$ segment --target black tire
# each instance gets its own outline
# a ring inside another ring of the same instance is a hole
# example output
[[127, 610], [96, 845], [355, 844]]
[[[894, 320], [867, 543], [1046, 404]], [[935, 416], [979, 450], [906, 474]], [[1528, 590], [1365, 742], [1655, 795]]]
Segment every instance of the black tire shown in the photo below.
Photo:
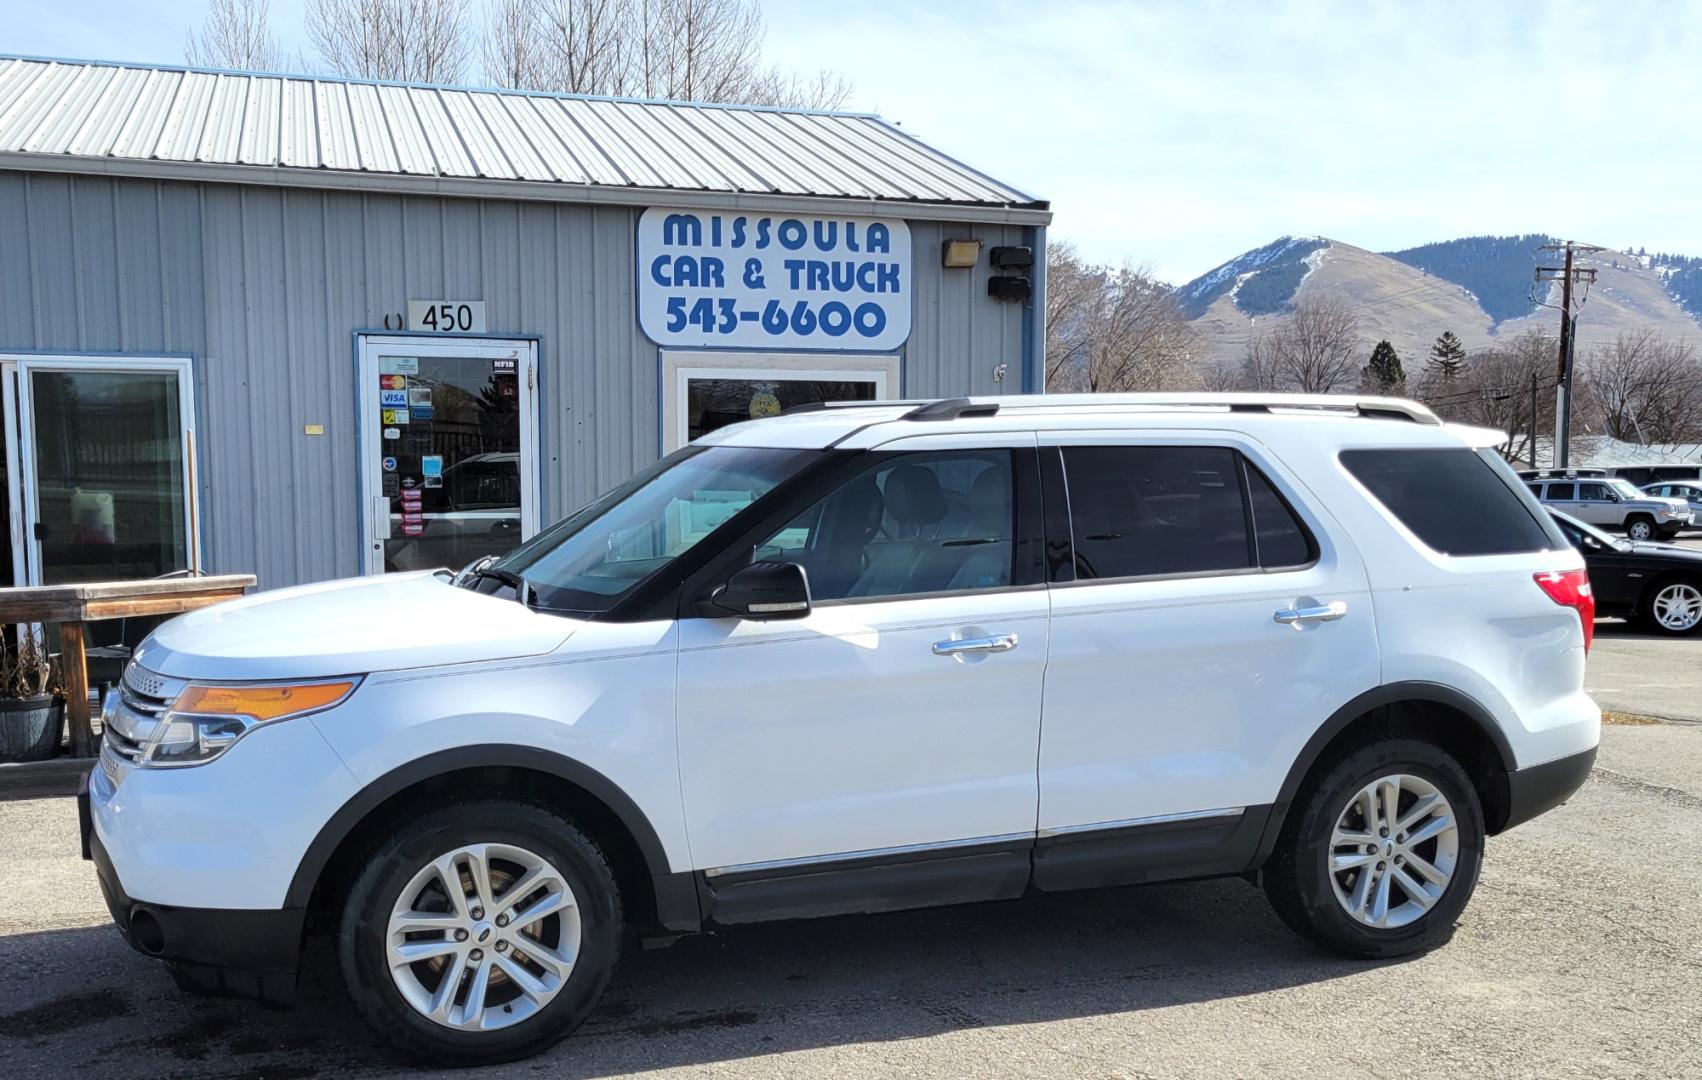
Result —
[[[1634, 514], [1627, 518], [1623, 525], [1627, 536], [1632, 539], [1642, 541], [1658, 540], [1658, 528], [1654, 519], [1647, 514]], [[1637, 531], [1642, 531], [1644, 535], [1638, 536]]]
[[[372, 852], [345, 899], [337, 933], [337, 952], [344, 983], [357, 1011], [380, 1038], [401, 1053], [438, 1065], [469, 1066], [513, 1061], [540, 1053], [571, 1033], [592, 1011], [606, 987], [619, 958], [622, 929], [620, 896], [610, 865], [597, 844], [568, 821], [545, 808], [493, 798], [450, 805], [404, 823]], [[390, 912], [415, 874], [429, 862], [461, 846], [481, 843], [511, 844], [535, 853], [553, 867], [572, 889], [581, 921], [581, 943], [572, 969], [554, 997], [533, 1016], [503, 1029], [473, 1032], [441, 1026], [412, 1007], [390, 976], [386, 940]]]
[[[1261, 876], [1263, 887], [1277, 914], [1291, 929], [1338, 953], [1360, 958], [1390, 958], [1434, 948], [1450, 939], [1456, 919], [1469, 901], [1478, 877], [1485, 835], [1482, 807], [1474, 786], [1455, 759], [1430, 743], [1404, 738], [1377, 742], [1351, 751], [1323, 765], [1306, 781], [1285, 821], [1276, 847]], [[1430, 909], [1403, 927], [1375, 928], [1352, 917], [1337, 899], [1329, 871], [1330, 843], [1337, 822], [1359, 791], [1379, 778], [1395, 773], [1410, 774], [1430, 783], [1447, 798], [1456, 820], [1458, 848], [1453, 875]]]
[[1691, 577], [1671, 576], [1652, 583], [1639, 601], [1638, 614], [1644, 627], [1653, 633], [1669, 637], [1689, 637], [1702, 630], [1702, 621], [1681, 628], [1664, 625], [1655, 617], [1655, 604], [1661, 593], [1674, 585], [1702, 591], [1702, 580]]

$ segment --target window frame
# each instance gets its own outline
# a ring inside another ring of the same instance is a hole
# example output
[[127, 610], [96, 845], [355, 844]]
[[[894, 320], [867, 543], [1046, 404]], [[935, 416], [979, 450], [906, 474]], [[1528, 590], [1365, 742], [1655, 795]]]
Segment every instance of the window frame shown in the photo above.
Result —
[[771, 353], [664, 349], [660, 355], [661, 413], [661, 452], [663, 457], [689, 443], [689, 384], [695, 380], [731, 380], [789, 382], [845, 382], [868, 383], [873, 386], [873, 400], [883, 400], [899, 396], [901, 376], [900, 360], [895, 354], [849, 353], [830, 356], [806, 353]]
[[770, 494], [779, 496], [764, 512], [728, 538], [694, 571], [685, 576], [677, 592], [678, 602], [673, 617], [678, 619], [735, 617], [709, 603], [711, 592], [725, 582], [759, 541], [768, 537], [845, 484], [875, 466], [877, 459], [961, 450], [966, 453], [1008, 451], [1012, 456], [1013, 512], [1012, 577], [1010, 584], [980, 588], [811, 600], [812, 609], [919, 601], [1031, 591], [1047, 588], [1043, 561], [1042, 490], [1032, 433], [1022, 433], [1014, 439], [991, 434], [969, 441], [951, 440], [956, 445], [938, 444], [931, 438], [909, 439], [868, 449], [836, 452], [836, 466], [796, 478]]
[[[1041, 448], [1041, 470], [1045, 511], [1048, 587], [1073, 587], [1163, 581], [1262, 576], [1304, 572], [1318, 566], [1324, 551], [1319, 524], [1302, 511], [1278, 472], [1252, 454], [1247, 447], [1232, 440], [1188, 436], [1127, 438], [1113, 432], [1078, 433], [1057, 434], [1070, 437], [1046, 441]], [[1222, 449], [1233, 454], [1238, 466], [1235, 471], [1242, 502], [1250, 565], [1246, 567], [1085, 578], [1077, 576], [1074, 539], [1075, 519], [1070, 503], [1068, 470], [1063, 451], [1072, 447], [1097, 448], [1124, 447], [1146, 449]], [[1247, 472], [1248, 467], [1257, 470], [1295, 521], [1300, 525], [1310, 557], [1306, 563], [1267, 568], [1260, 563], [1256, 527]]]

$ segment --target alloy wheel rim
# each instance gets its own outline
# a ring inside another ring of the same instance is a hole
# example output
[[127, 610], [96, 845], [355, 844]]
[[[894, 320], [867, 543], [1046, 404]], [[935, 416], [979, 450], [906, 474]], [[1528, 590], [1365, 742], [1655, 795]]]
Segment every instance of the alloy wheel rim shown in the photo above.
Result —
[[562, 874], [545, 859], [524, 848], [503, 844], [474, 844], [456, 848], [424, 864], [403, 889], [390, 916], [386, 936], [386, 961], [394, 984], [412, 1008], [439, 1026], [466, 1031], [491, 1031], [522, 1023], [544, 1009], [564, 986], [574, 968], [581, 942], [581, 917], [574, 893]]
[[1656, 594], [1653, 605], [1654, 618], [1662, 626], [1670, 630], [1685, 631], [1692, 629], [1702, 620], [1702, 590], [1688, 583], [1675, 583], [1665, 587]]
[[1433, 908], [1447, 890], [1458, 865], [1460, 829], [1449, 801], [1433, 783], [1411, 774], [1391, 774], [1376, 779], [1355, 793], [1338, 814], [1328, 853], [1330, 877], [1334, 893], [1343, 910], [1358, 923], [1378, 929], [1394, 929], [1411, 924]]

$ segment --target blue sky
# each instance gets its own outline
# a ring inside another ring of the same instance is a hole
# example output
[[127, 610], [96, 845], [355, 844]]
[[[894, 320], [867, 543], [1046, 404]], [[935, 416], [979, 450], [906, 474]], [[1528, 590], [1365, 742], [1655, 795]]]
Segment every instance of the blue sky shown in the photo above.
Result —
[[[923, 139], [1054, 204], [1055, 232], [1098, 261], [1146, 264], [1176, 282], [1284, 233], [1318, 234], [1378, 250], [1471, 234], [1545, 232], [1608, 245], [1644, 245], [1702, 255], [1702, 146], [1694, 118], [1702, 87], [1702, 5], [1641, 0], [1360, 3], [1296, 0], [1172, 3], [859, 0], [855, 3], [767, 0], [769, 58], [796, 70], [836, 69], [855, 83], [851, 106], [880, 112]], [[0, 48], [30, 54], [181, 62], [183, 35], [205, 11], [199, 0], [53, 0], [17, 5]], [[301, 0], [273, 0], [274, 19], [288, 48], [299, 48]]]

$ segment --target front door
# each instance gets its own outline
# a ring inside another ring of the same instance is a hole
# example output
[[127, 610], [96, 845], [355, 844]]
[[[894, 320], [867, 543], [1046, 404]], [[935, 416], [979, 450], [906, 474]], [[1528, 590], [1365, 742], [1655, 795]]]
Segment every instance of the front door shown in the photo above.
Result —
[[359, 380], [360, 440], [363, 505], [363, 571], [371, 573], [459, 567], [485, 555], [506, 553], [539, 529], [536, 434], [536, 344], [525, 340], [370, 336], [361, 340]]
[[783, 560], [802, 564], [810, 581], [814, 610], [795, 622], [688, 617], [681, 621], [677, 718], [683, 796], [693, 860], [718, 881], [807, 867], [936, 857], [963, 848], [1006, 848], [1012, 856], [1004, 884], [1022, 890], [1034, 827], [1041, 684], [1047, 657], [1047, 596], [1040, 584], [1038, 530], [1024, 543], [1024, 523], [1036, 518], [1032, 434], [985, 446], [931, 449], [924, 442], [864, 454], [863, 465], [818, 499], [782, 512], [734, 553], [737, 559]]
[[8, 443], [7, 482], [15, 509], [10, 537], [11, 583], [35, 585], [153, 577], [197, 568], [193, 393], [188, 359], [175, 358], [21, 356], [5, 360]]

